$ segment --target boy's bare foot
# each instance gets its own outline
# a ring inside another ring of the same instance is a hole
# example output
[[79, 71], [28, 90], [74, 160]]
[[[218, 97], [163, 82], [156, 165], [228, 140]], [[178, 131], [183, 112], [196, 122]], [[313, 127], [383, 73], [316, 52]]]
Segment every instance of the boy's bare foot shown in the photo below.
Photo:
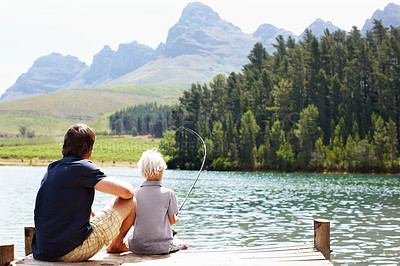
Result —
[[127, 243], [125, 241], [121, 243], [116, 243], [112, 242], [107, 246], [106, 251], [109, 253], [119, 253], [129, 251], [129, 249]]

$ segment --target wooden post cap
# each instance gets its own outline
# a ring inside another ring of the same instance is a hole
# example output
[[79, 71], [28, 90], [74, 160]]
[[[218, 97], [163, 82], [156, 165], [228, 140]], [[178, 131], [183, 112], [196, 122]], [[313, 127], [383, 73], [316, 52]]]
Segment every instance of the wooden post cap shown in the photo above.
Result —
[[323, 223], [330, 223], [330, 220], [324, 219], [315, 219], [314, 222]]
[[0, 245], [0, 266], [7, 265], [9, 265], [14, 259], [14, 245], [12, 244], [8, 245]]

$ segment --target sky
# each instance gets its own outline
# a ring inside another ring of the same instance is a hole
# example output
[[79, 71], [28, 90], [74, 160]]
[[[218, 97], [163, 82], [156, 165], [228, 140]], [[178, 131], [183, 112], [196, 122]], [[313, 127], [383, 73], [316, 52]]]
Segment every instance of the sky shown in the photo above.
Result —
[[[117, 50], [119, 44], [135, 41], [149, 46], [155, 49], [161, 42], [165, 43], [169, 29], [177, 23], [185, 6], [192, 1], [188, 0], [1, 0], [0, 5], [0, 96], [8, 88], [12, 86], [20, 75], [27, 72], [37, 58], [55, 52], [65, 55], [72, 55], [77, 57], [88, 65], [92, 63], [93, 56], [101, 50], [105, 45], [109, 45], [113, 50]], [[246, 33], [252, 33], [261, 25], [267, 23], [291, 31], [298, 36], [313, 22], [318, 18], [331, 22], [343, 30], [350, 31], [353, 26], [357, 26], [361, 30], [366, 20], [371, 17], [376, 10], [383, 10], [386, 5], [390, 3], [400, 4], [400, 0], [246, 0], [200, 0], [200, 2], [212, 8], [223, 19], [232, 23]]]

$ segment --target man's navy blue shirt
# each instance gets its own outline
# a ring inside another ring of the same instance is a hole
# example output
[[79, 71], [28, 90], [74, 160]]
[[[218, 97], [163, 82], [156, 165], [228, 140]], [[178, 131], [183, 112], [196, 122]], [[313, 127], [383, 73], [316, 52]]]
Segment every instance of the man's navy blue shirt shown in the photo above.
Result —
[[47, 171], [42, 180], [36, 199], [34, 215], [35, 225], [35, 233], [32, 243], [32, 249], [34, 258], [40, 260], [53, 261], [68, 253], [83, 243], [84, 240], [89, 236], [93, 229], [89, 221], [91, 213], [91, 207], [94, 199], [95, 191], [94, 186], [105, 177], [105, 174], [98, 169], [91, 161], [78, 157], [74, 155], [70, 155], [49, 164]]

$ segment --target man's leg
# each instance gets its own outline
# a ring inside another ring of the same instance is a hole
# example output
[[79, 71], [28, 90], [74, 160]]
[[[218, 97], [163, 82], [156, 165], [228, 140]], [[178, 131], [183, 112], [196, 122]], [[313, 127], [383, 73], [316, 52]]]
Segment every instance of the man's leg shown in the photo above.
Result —
[[135, 198], [130, 199], [128, 200], [118, 197], [114, 201], [113, 208], [120, 214], [123, 219], [122, 226], [121, 224], [120, 232], [116, 238], [112, 240], [111, 244], [106, 248], [107, 252], [120, 252], [129, 251], [128, 247], [124, 241], [126, 235], [134, 223], [135, 219], [136, 202]]
[[72, 251], [57, 260], [72, 262], [81, 261], [86, 261], [94, 255], [100, 250], [111, 240], [113, 241], [106, 250], [110, 252], [118, 252], [127, 251], [127, 247], [124, 243], [124, 238], [132, 225], [134, 221], [136, 205], [135, 199], [125, 200], [118, 197], [108, 205], [97, 215], [90, 220], [93, 227], [93, 231], [83, 243]]

